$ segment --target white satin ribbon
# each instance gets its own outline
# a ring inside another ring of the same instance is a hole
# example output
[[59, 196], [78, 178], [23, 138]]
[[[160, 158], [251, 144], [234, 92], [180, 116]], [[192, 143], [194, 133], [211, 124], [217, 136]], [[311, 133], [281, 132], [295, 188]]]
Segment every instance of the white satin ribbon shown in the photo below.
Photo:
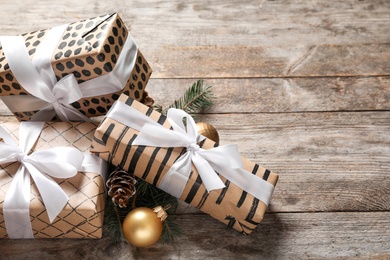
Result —
[[[3, 212], [7, 233], [10, 238], [33, 238], [32, 230], [29, 211], [30, 197], [30, 176], [32, 177], [37, 187], [47, 211], [50, 222], [60, 213], [68, 201], [68, 196], [61, 188], [50, 176], [57, 178], [70, 178], [76, 175], [80, 169], [90, 172], [101, 172], [99, 161], [95, 156], [84, 154], [76, 148], [70, 147], [60, 147], [34, 152], [28, 156], [28, 154], [38, 138], [44, 126], [44, 122], [21, 122], [19, 129], [19, 147], [10, 135], [0, 125], [0, 136], [5, 141], [0, 143], [0, 165], [5, 163], [16, 162], [20, 162], [20, 166], [16, 173], [6, 194], [3, 207]], [[83, 167], [83, 162], [86, 155], [88, 159]]]
[[[191, 162], [195, 166], [208, 192], [212, 190], [226, 187], [218, 176], [216, 172], [223, 176], [234, 184], [263, 202], [268, 205], [274, 189], [273, 185], [259, 177], [243, 169], [243, 164], [236, 145], [227, 145], [221, 146], [207, 150], [201, 148], [196, 144], [205, 138], [198, 133], [196, 129], [196, 125], [192, 117], [182, 110], [174, 109], [169, 109], [167, 117], [171, 125], [173, 130], [168, 129], [162, 126], [137, 110], [120, 102], [117, 101], [109, 111], [107, 116], [140, 132], [132, 144], [159, 147], [184, 147], [188, 150], [181, 156], [176, 161], [160, 182], [159, 187], [160, 188], [176, 197], [180, 197], [189, 178], [191, 171]], [[186, 127], [183, 123], [183, 118], [186, 118]]]
[[32, 61], [30, 59], [22, 36], [6, 36], [0, 37], [1, 44], [11, 70], [17, 81], [33, 96], [23, 95], [16, 95], [0, 97], [12, 112], [21, 112], [39, 110], [31, 119], [33, 121], [50, 121], [56, 114], [61, 121], [90, 121], [90, 119], [82, 114], [70, 104], [82, 98], [104, 95], [120, 91], [126, 85], [135, 64], [138, 48], [129, 33], [127, 38], [113, 70], [109, 73], [79, 84], [72, 73], [57, 82], [55, 74], [51, 65], [51, 58], [62, 36], [68, 25], [63, 25], [50, 29], [37, 50]]

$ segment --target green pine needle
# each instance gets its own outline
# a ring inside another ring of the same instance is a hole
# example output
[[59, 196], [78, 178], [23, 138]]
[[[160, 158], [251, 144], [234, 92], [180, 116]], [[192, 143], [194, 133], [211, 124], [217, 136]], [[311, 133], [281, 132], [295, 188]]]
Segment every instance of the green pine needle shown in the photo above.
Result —
[[160, 240], [164, 243], [168, 244], [176, 240], [182, 233], [181, 226], [175, 221], [168, 217], [163, 223], [163, 232]]
[[167, 109], [163, 109], [161, 105], [154, 105], [154, 109], [162, 114], [166, 115], [168, 108], [176, 108], [181, 109], [188, 113], [192, 115], [198, 113], [200, 113], [211, 106], [212, 106], [213, 102], [214, 96], [212, 92], [212, 86], [204, 85], [203, 80], [197, 80], [192, 86], [187, 89], [182, 97], [174, 101]]
[[153, 108], [154, 110], [160, 113], [163, 113], [163, 109], [161, 105], [155, 104], [154, 103]]

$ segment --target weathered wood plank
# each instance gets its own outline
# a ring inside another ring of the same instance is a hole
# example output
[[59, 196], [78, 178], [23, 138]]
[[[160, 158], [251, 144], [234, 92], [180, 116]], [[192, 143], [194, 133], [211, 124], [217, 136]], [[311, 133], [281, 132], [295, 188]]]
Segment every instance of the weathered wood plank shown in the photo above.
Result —
[[[205, 84], [212, 85], [215, 97], [214, 106], [204, 113], [257, 113], [280, 112], [300, 112], [333, 111], [390, 110], [390, 77], [340, 77], [334, 78], [332, 77], [326, 78], [288, 78], [284, 79], [276, 78], [271, 78], [261, 79], [257, 78], [239, 79], [226, 79], [222, 78], [214, 79], [205, 79]], [[196, 79], [158, 79], [152, 78], [149, 82], [147, 89], [150, 95], [154, 98], [156, 103], [166, 107], [183, 94], [187, 88], [193, 84]], [[11, 115], [10, 111], [5, 106], [0, 99], [0, 115]]]
[[[19, 17], [16, 23], [13, 19], [4, 19], [1, 25], [0, 34], [15, 34], [44, 28], [116, 10], [121, 5], [124, 19], [154, 69], [154, 78], [221, 77], [276, 77], [380, 75], [390, 75], [390, 67], [388, 61], [390, 57], [390, 20], [388, 13], [390, 6], [386, 3], [373, 2], [369, 4], [362, 1], [351, 1], [333, 6], [324, 1], [314, 1], [310, 4], [295, 4], [288, 1], [281, 3], [248, 1], [239, 9], [234, 1], [217, 3], [201, 2], [188, 3], [164, 1], [146, 4], [142, 2], [119, 1], [115, 2], [82, 2], [73, 0], [69, 3], [25, 0], [21, 6], [12, 1], [8, 0], [2, 3], [1, 16]], [[85, 10], [82, 16], [78, 10]], [[60, 14], [56, 10], [63, 10]]]
[[390, 255], [390, 232], [388, 228], [390, 224], [390, 212], [362, 213], [341, 213], [287, 213], [267, 214], [264, 220], [251, 235], [245, 236], [234, 231], [228, 229], [222, 224], [206, 215], [200, 214], [174, 216], [183, 229], [183, 235], [179, 240], [170, 245], [158, 243], [148, 249], [137, 249], [124, 242], [116, 244], [106, 233], [105, 238], [98, 240], [85, 240], [55, 239], [48, 241], [43, 239], [39, 240], [0, 240], [2, 259], [71, 259], [331, 259], [388, 259]]
[[[268, 112], [341, 111], [378, 110], [390, 110], [390, 77], [334, 77], [326, 78], [273, 78], [261, 79], [257, 78], [239, 79], [227, 79], [223, 78], [213, 79], [205, 79], [203, 83], [213, 86], [213, 92], [215, 96], [214, 105], [204, 113], [259, 113]], [[185, 91], [190, 86], [194, 83], [195, 79], [156, 79], [152, 78], [149, 82], [147, 89], [157, 104], [167, 107], [171, 104], [173, 100], [178, 99]]]
[[1, 17], [12, 17], [1, 21], [1, 34], [8, 34], [23, 33], [28, 31], [41, 29], [58, 24], [66, 23], [76, 19], [81, 19], [116, 11], [122, 14], [124, 21], [128, 24], [137, 40], [148, 48], [154, 45], [185, 46], [226, 45], [237, 45], [244, 46], [305, 44], [309, 45], [330, 44], [383, 43], [389, 40], [389, 27], [390, 19], [387, 13], [390, 7], [389, 2], [380, 0], [364, 1], [347, 0], [337, 3], [331, 3], [321, 0], [309, 1], [255, 1], [247, 0], [241, 1], [239, 6], [235, 0], [221, 1], [183, 1], [179, 0], [167, 1], [154, 0], [147, 3], [140, 1], [115, 0], [111, 1], [85, 1], [69, 0], [65, 2], [41, 0], [2, 0]]
[[154, 71], [154, 78], [220, 78], [273, 77], [309, 77], [332, 76], [377, 76], [390, 75], [390, 42], [381, 44], [327, 45], [317, 45], [271, 46], [252, 47], [242, 46], [162, 46], [155, 49], [147, 55]]

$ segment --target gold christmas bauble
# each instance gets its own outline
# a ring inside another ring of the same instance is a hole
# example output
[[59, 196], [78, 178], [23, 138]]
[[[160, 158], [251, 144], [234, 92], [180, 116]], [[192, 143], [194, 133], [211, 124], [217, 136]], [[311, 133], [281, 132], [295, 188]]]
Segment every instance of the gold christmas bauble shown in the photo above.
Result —
[[198, 122], [197, 124], [196, 122], [197, 129], [199, 133], [200, 134], [217, 143], [219, 143], [219, 136], [217, 131], [215, 127], [207, 123], [203, 122]]
[[129, 243], [137, 247], [147, 247], [152, 245], [158, 241], [162, 233], [163, 227], [162, 223], [162, 219], [158, 217], [158, 214], [151, 209], [146, 207], [139, 207], [129, 212], [124, 220], [123, 225], [123, 230], [125, 238], [127, 239]]

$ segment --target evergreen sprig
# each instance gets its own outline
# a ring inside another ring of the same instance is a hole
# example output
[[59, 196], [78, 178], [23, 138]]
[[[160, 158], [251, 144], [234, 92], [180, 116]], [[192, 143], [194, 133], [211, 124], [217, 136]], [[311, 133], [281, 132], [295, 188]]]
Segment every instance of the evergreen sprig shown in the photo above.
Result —
[[214, 96], [212, 92], [212, 86], [204, 85], [204, 80], [197, 80], [192, 86], [187, 89], [182, 97], [176, 100], [164, 110], [161, 105], [154, 105], [154, 109], [163, 114], [166, 115], [168, 108], [176, 108], [181, 109], [185, 111], [193, 116], [193, 114], [200, 113], [204, 110], [212, 106], [213, 102]]
[[[105, 221], [109, 232], [115, 237], [116, 241], [122, 241], [124, 238], [121, 224], [126, 216], [133, 208], [145, 206], [151, 208], [158, 206], [167, 207], [165, 206], [170, 205], [170, 209], [167, 209], [168, 217], [163, 224], [163, 231], [161, 239], [162, 242], [167, 243], [174, 241], [181, 233], [181, 227], [170, 216], [174, 214], [177, 208], [178, 203], [176, 198], [152, 185], [141, 179], [136, 177], [136, 195], [131, 198], [127, 208], [120, 208], [115, 205], [114, 204], [109, 196], [107, 196], [107, 204], [105, 217]], [[197, 80], [194, 84], [187, 89], [182, 97], [176, 100], [164, 110], [161, 105], [154, 105], [153, 108], [157, 111], [165, 115], [170, 107], [181, 109], [194, 116], [193, 114], [200, 113], [212, 105], [214, 96], [212, 92], [212, 87], [204, 84], [203, 80]]]

